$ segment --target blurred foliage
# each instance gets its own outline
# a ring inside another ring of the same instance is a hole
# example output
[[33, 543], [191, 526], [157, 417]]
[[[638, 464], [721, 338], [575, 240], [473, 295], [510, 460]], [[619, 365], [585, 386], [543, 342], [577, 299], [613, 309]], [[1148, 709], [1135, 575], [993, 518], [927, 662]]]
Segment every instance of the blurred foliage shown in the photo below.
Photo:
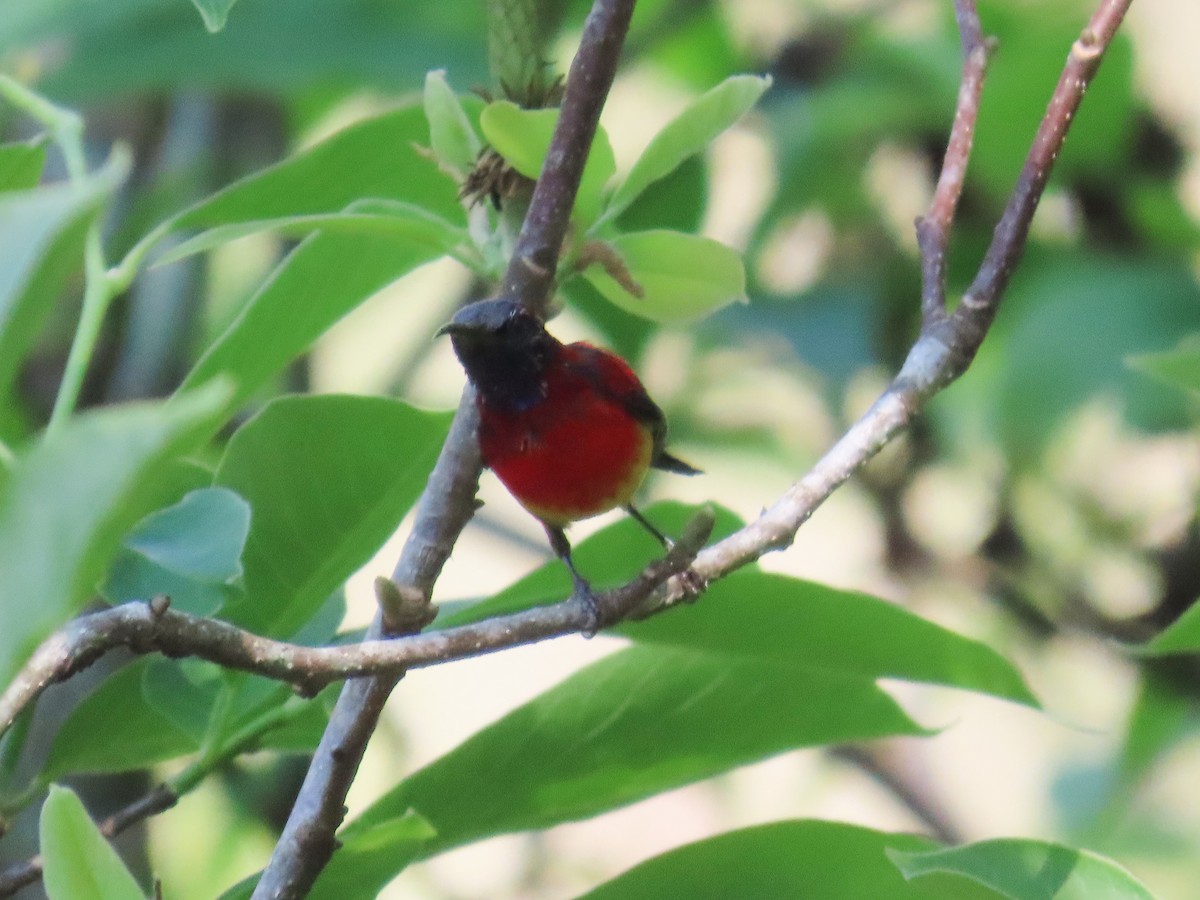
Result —
[[[0, 5], [0, 71], [83, 119], [81, 136], [0, 91], [0, 278], [0, 670], [10, 677], [38, 641], [98, 597], [116, 603], [167, 592], [178, 607], [311, 644], [343, 639], [344, 583], [398, 527], [420, 493], [449, 419], [420, 409], [434, 323], [501, 274], [513, 234], [504, 210], [541, 166], [556, 113], [518, 109], [488, 71], [488, 18], [481, 4], [359, 0], [8, 0]], [[1148, 897], [1114, 857], [1162, 893], [1200, 878], [1198, 832], [1161, 800], [1164, 780], [1198, 745], [1200, 530], [1194, 525], [1200, 316], [1192, 149], [1133, 79], [1142, 46], [1120, 33], [1086, 97], [997, 323], [970, 370], [856, 485], [882, 538], [879, 584], [912, 608], [756, 567], [719, 582], [696, 608], [613, 630], [632, 644], [560, 682], [416, 772], [401, 759], [369, 808], [349, 824], [316, 896], [372, 897], [410, 863], [483, 838], [589, 817], [792, 749], [928, 733], [876, 683], [882, 678], [943, 685], [1039, 707], [1082, 641], [1135, 688], [1100, 760], [1048, 754], [1038, 764], [1058, 771], [1045, 830], [1062, 842], [990, 839], [948, 826], [958, 845], [813, 819], [798, 797], [789, 820], [712, 836], [647, 860], [588, 896]], [[919, 267], [911, 225], [935, 180], [959, 84], [960, 46], [950, 2], [850, 4], [640, 0], [627, 43], [623, 76], [680, 100], [672, 113], [638, 108], [654, 124], [639, 153], [618, 165], [620, 119], [606, 120], [579, 201], [560, 294], [566, 318], [645, 369], [674, 360], [667, 405], [675, 440], [744, 474], [776, 466], [796, 475], [862, 405], [862, 394], [901, 363], [919, 324]], [[295, 784], [292, 765], [319, 740], [335, 690], [305, 701], [277, 684], [193, 662], [141, 660], [117, 669], [77, 703], [49, 693], [49, 738], [17, 728], [0, 745], [0, 813], [17, 824], [0, 855], [23, 859], [49, 783], [83, 775], [154, 767], [180, 791], [223, 784], [232, 799], [213, 833], [274, 832]], [[1070, 45], [1092, 7], [1086, 0], [979, 0], [985, 32], [998, 38], [948, 262], [952, 297], [973, 278]], [[408, 296], [403, 326], [372, 337], [391, 358], [393, 398], [322, 394], [313, 354], [337, 323], [381, 290], [443, 256], [460, 262], [471, 283]], [[52, 787], [39, 819], [51, 893], [123, 897], [131, 881], [68, 791]], [[625, 521], [580, 542], [576, 559], [602, 585], [621, 582], [656, 548]], [[48, 428], [87, 289], [112, 303], [90, 351], [80, 408]], [[480, 603], [448, 605], [435, 628], [549, 601], [569, 588], [561, 566], [541, 567]], [[573, 46], [587, 2], [509, 3], [512, 16], [538, 9], [547, 59]], [[171, 859], [156, 859], [170, 896], [249, 896], [227, 850], [190, 885], [171, 884]], [[486, 138], [494, 167], [468, 210], [458, 192]], [[971, 638], [936, 624], [954, 598], [965, 595]], [[911, 810], [917, 822], [948, 788], [928, 771]], [[650, 513], [670, 531], [682, 526], [688, 507], [659, 503]], [[771, 501], [746, 489], [722, 499], [743, 513]], [[526, 895], [548, 895], [550, 877], [532, 871]], [[96, 885], [70, 886], [77, 867], [95, 870]], [[816, 423], [793, 428], [794, 410], [817, 408]], [[740, 517], [722, 509], [717, 533], [735, 531]]]

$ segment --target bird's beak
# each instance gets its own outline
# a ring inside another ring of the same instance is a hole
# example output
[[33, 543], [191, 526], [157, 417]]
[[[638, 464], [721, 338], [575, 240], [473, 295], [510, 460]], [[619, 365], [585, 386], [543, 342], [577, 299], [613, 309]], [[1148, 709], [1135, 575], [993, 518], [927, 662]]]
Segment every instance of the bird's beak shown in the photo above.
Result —
[[435, 337], [440, 337], [453, 334], [462, 330], [461, 326], [453, 322], [449, 322], [438, 329], [435, 333]]

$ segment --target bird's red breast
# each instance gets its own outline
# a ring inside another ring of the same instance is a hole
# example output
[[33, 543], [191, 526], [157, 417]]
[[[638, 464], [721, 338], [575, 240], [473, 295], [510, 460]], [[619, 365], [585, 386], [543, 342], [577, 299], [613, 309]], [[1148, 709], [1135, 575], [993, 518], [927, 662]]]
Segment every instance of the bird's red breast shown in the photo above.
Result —
[[582, 342], [563, 346], [549, 360], [543, 372], [541, 397], [524, 408], [516, 409], [499, 404], [489, 404], [482, 393], [478, 395], [481, 453], [484, 464], [491, 468], [517, 500], [534, 515], [555, 526], [591, 517], [628, 503], [645, 476], [655, 451], [655, 433], [641, 406], [648, 400], [638, 379], [626, 363], [613, 354]]

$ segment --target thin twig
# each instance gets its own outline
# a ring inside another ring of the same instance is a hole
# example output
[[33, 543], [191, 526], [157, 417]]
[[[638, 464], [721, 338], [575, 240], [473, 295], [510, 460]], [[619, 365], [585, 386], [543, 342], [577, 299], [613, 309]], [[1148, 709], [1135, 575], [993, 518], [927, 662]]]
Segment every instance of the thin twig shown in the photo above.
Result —
[[946, 284], [946, 256], [950, 230], [961, 194], [973, 143], [974, 133], [991, 44], [984, 40], [974, 0], [955, 0], [956, 14], [963, 47], [963, 68], [954, 120], [935, 191], [927, 214], [917, 219], [916, 228], [922, 267], [922, 318], [926, 325], [945, 316]]
[[[1078, 106], [1132, 0], [1103, 0], [1072, 49], [991, 245], [970, 288], [951, 315], [925, 315], [920, 333], [899, 373], [870, 408], [817, 464], [754, 522], [700, 554], [692, 569], [709, 582], [769, 552], [790, 546], [798, 530], [827, 496], [901, 431], [933, 395], [959, 377], [969, 365], [987, 333], [1026, 242], [1031, 220]], [[676, 577], [652, 599], [651, 607], [675, 604], [689, 595], [686, 580]], [[954, 157], [970, 146], [963, 144], [945, 156], [952, 167], [966, 162]], [[960, 21], [971, 22], [967, 3], [959, 3]], [[923, 260], [923, 270], [940, 273], [942, 264]], [[963, 36], [964, 46], [971, 45], [977, 38], [974, 33]], [[932, 247], [928, 252], [942, 252], [944, 248]], [[928, 218], [942, 213], [932, 210]]]

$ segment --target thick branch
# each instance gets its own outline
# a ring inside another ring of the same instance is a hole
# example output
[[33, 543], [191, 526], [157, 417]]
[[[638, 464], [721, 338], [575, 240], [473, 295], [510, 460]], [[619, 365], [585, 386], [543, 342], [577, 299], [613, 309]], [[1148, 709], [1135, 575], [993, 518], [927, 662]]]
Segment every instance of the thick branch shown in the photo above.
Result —
[[[67, 679], [112, 649], [125, 646], [137, 653], [161, 653], [170, 657], [198, 657], [231, 669], [241, 670], [293, 684], [310, 695], [331, 682], [361, 676], [395, 677], [410, 669], [464, 658], [579, 631], [590, 623], [586, 607], [572, 600], [444, 630], [333, 647], [305, 647], [258, 636], [227, 623], [171, 610], [161, 600], [131, 603], [79, 618], [44, 643], [0, 698], [0, 735], [49, 684]], [[714, 522], [711, 512], [698, 515], [665, 558], [651, 562], [627, 585], [599, 594], [600, 613], [604, 622], [619, 622], [671, 577], [686, 571], [709, 536]]]
[[[558, 257], [601, 110], [612, 82], [635, 0], [595, 0], [569, 75], [560, 118], [506, 274], [504, 292], [532, 310], [544, 313], [554, 281]], [[342, 692], [275, 852], [254, 893], [255, 900], [301, 897], [307, 892], [335, 848], [334, 834], [344, 815], [344, 802], [368, 740], [398, 676], [394, 675], [350, 682]], [[458, 535], [472, 514], [481, 464], [476, 442], [474, 405], [470, 389], [465, 393], [449, 437], [420, 502], [417, 523], [397, 565], [393, 581], [421, 592], [427, 599]]]
[[[387, 698], [403, 673], [403, 666], [388, 669], [388, 674], [349, 682], [340, 695], [281, 836], [253, 896], [257, 898], [298, 898], [306, 894], [336, 848], [334, 835], [343, 818], [345, 798]], [[459, 534], [473, 513], [481, 463], [476, 438], [476, 416], [473, 395], [469, 388], [464, 394], [451, 429], [418, 506], [416, 520], [395, 569], [394, 581], [428, 600], [434, 584]], [[374, 639], [389, 633], [381, 611], [367, 635]]]

